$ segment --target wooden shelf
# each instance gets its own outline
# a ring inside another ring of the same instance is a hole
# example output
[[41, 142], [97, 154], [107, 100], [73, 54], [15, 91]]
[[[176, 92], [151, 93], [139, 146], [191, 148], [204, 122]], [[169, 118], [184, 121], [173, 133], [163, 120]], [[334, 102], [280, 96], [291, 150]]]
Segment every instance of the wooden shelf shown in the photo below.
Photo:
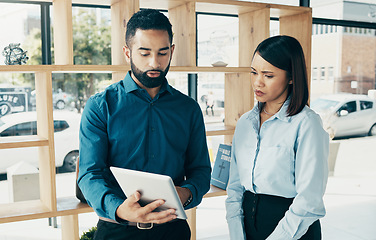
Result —
[[[129, 66], [125, 65], [62, 65], [0, 65], [0, 72], [20, 72], [24, 73], [41, 72], [66, 73], [85, 73], [89, 72], [98, 73], [124, 72], [126, 72], [130, 70]], [[233, 73], [244, 72], [250, 72], [252, 68], [248, 67], [192, 67], [174, 66], [170, 66], [170, 72], [184, 72], [189, 73], [212, 72]]]
[[219, 126], [210, 126], [210, 124], [206, 124], [206, 135], [209, 136], [229, 135], [233, 135], [235, 130], [235, 127], [233, 126], [227, 126], [223, 125]]
[[[262, 3], [250, 2], [234, 0], [140, 0], [139, 7], [142, 8], [153, 8], [157, 9], [166, 10], [180, 6], [185, 4], [188, 2], [196, 2], [196, 12], [213, 13], [228, 14], [237, 15], [242, 13], [255, 11], [266, 8], [270, 8], [272, 17], [278, 17], [295, 15], [297, 14], [306, 12], [311, 10], [310, 8], [293, 6], [289, 6], [276, 4]], [[120, 0], [102, 1], [104, 0], [72, 0], [72, 3], [80, 4], [99, 5], [110, 6], [113, 4], [120, 2]], [[40, 0], [40, 2], [53, 2], [53, 0]], [[35, 0], [25, 0], [31, 2]]]
[[52, 216], [52, 212], [39, 200], [31, 200], [27, 201], [5, 204], [0, 204], [0, 223], [14, 222], [42, 218], [47, 218]]
[[62, 198], [57, 198], [57, 211], [52, 211], [45, 206], [40, 200], [32, 200], [12, 203], [4, 204], [0, 204], [0, 224], [2, 223], [22, 221], [43, 218], [48, 218], [52, 217], [72, 215], [93, 212], [93, 209], [87, 204], [82, 203], [75, 197], [66, 197]]
[[245, 13], [251, 12], [268, 8], [271, 10], [271, 17], [278, 17], [294, 15], [305, 12], [310, 11], [310, 8], [291, 6], [274, 4], [263, 3], [249, 2], [242, 1], [222, 0], [196, 0], [196, 12], [213, 13], [230, 14], [235, 15], [239, 15]]
[[204, 196], [204, 198], [214, 197], [219, 196], [223, 196], [227, 195], [227, 194], [226, 190], [224, 190], [220, 188], [216, 187], [212, 185], [210, 185], [210, 189]]
[[5, 137], [1, 137], [0, 140], [0, 149], [17, 148], [31, 147], [48, 146], [49, 142], [48, 139], [34, 135], [32, 136], [25, 136]]
[[248, 73], [251, 72], [251, 68], [249, 67], [183, 67], [171, 66], [170, 71], [175, 72], [181, 72], [194, 73], [209, 72], [228, 73], [235, 73], [244, 72]]
[[57, 208], [58, 216], [63, 216], [75, 214], [87, 213], [95, 211], [87, 204], [83, 203], [82, 203], [75, 197], [66, 197], [64, 198], [58, 198], [57, 201]]
[[113, 65], [9, 65], [5, 66], [0, 66], [0, 72], [21, 72], [25, 73], [30, 72], [50, 72], [61, 73], [59, 72], [66, 73], [77, 73], [96, 72], [101, 73], [120, 72], [124, 72], [130, 70], [129, 66]]

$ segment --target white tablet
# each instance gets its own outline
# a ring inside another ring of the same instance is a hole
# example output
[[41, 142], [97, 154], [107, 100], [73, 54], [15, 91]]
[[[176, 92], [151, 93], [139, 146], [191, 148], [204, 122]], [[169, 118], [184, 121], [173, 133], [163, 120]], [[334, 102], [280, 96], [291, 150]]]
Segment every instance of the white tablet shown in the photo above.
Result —
[[153, 201], [159, 199], [165, 200], [165, 204], [157, 208], [155, 211], [161, 211], [169, 209], [175, 209], [176, 211], [177, 218], [186, 219], [187, 217], [173, 182], [170, 176], [163, 175], [150, 173], [139, 171], [115, 167], [109, 167], [126, 196], [129, 196], [138, 191], [141, 193], [141, 198], [139, 202], [142, 207]]

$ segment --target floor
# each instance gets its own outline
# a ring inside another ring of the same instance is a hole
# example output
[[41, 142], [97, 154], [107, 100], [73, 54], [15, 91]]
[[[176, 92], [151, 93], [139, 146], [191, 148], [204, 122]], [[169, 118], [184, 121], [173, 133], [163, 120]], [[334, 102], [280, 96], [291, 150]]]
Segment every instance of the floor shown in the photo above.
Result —
[[[335, 168], [334, 175], [329, 177], [326, 193], [324, 199], [327, 211], [327, 215], [321, 220], [323, 235], [323, 240], [376, 240], [376, 143], [376, 137], [368, 137], [341, 141], [340, 147]], [[225, 219], [225, 212], [224, 205], [225, 197], [218, 197], [214, 198], [204, 199], [197, 209], [197, 240], [225, 240], [229, 239], [227, 226]], [[42, 219], [13, 223], [0, 224], [0, 240], [61, 240], [61, 228], [60, 218], [57, 218], [57, 228], [48, 225], [48, 219]], [[69, 173], [57, 175], [57, 184], [58, 194], [63, 196], [68, 194], [72, 194], [70, 189], [68, 190], [66, 186], [71, 186], [74, 182], [74, 174]], [[82, 214], [79, 216], [80, 232], [86, 231], [96, 224], [97, 218], [93, 212], [88, 214]], [[9, 190], [7, 181], [0, 181], [0, 192], [5, 193]], [[0, 199], [0, 203], [7, 201], [7, 194], [1, 194]]]

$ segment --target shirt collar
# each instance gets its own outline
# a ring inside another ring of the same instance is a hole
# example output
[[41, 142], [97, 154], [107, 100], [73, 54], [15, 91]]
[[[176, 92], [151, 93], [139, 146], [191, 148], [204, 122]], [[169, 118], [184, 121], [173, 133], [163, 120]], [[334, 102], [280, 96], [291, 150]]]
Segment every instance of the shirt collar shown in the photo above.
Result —
[[289, 96], [284, 103], [281, 108], [275, 116], [281, 120], [287, 122], [289, 122], [291, 118], [291, 116], [288, 116], [287, 110], [291, 99], [290, 99], [291, 97]]
[[[291, 117], [292, 116], [287, 116], [287, 111], [290, 101], [290, 97], [291, 99], [290, 95], [283, 104], [281, 108], [273, 117], [273, 118], [277, 118], [283, 121], [288, 122], [290, 121]], [[260, 113], [259, 104], [256, 104], [255, 106], [249, 114], [247, 118], [251, 119], [254, 118], [258, 118], [258, 117]]]
[[[136, 90], [140, 90], [141, 89], [132, 78], [130, 73], [132, 73], [129, 70], [128, 72], [123, 80], [125, 91], [128, 93]], [[166, 91], [173, 95], [173, 92], [171, 87], [167, 82], [167, 80], [165, 80], [162, 84], [161, 88], [160, 89], [159, 94], [161, 94]]]

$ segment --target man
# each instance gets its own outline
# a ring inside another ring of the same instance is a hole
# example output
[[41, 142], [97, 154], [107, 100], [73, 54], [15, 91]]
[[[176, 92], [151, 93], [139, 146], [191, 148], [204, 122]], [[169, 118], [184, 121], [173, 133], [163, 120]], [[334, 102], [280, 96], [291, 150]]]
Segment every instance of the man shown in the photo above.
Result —
[[196, 206], [201, 202], [203, 196], [209, 189], [211, 172], [202, 113], [198, 105], [195, 101], [171, 87], [165, 77], [168, 71], [174, 49], [171, 25], [168, 19], [161, 13], [155, 10], [147, 9], [135, 13], [127, 24], [126, 37], [126, 45], [123, 49], [126, 60], [131, 64], [131, 70], [122, 81], [111, 85], [106, 90], [91, 97], [87, 102], [82, 115], [80, 131], [80, 156], [78, 184], [89, 204], [100, 217], [95, 239], [175, 239], [190, 239], [190, 230], [186, 221], [176, 219], [175, 210], [171, 209], [160, 212], [152, 212], [157, 207], [163, 205], [163, 200], [157, 200], [142, 208], [138, 203], [141, 194], [137, 192], [126, 198], [110, 171], [108, 167], [113, 166], [167, 175], [173, 179], [181, 201], [186, 209]]

